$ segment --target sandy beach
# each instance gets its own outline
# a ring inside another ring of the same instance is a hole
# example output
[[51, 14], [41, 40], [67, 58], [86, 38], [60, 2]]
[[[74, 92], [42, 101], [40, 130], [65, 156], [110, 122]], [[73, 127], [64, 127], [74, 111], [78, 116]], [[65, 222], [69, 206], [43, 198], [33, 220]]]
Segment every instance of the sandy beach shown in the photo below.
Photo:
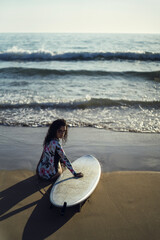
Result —
[[145, 134], [112, 132], [104, 130], [89, 128], [70, 128], [69, 135], [68, 141], [64, 148], [67, 155], [72, 161], [85, 154], [91, 154], [98, 158], [102, 167], [102, 175], [99, 183], [95, 191], [82, 207], [81, 212], [77, 212], [76, 207], [68, 208], [64, 217], [60, 216], [60, 209], [54, 207], [50, 210], [49, 193], [52, 184], [46, 183], [39, 183], [35, 175], [35, 168], [41, 153], [43, 140], [47, 130], [46, 128], [36, 128], [6, 127], [0, 126], [0, 187], [1, 191], [0, 196], [0, 239], [7, 240], [11, 239], [15, 240], [24, 239], [30, 240], [53, 239], [59, 240], [64, 239], [81, 239], [88, 240], [92, 239], [129, 240], [158, 240], [160, 235], [160, 204], [159, 206], [160, 193], [159, 189], [160, 183], [160, 151], [159, 146], [160, 138], [160, 134]]

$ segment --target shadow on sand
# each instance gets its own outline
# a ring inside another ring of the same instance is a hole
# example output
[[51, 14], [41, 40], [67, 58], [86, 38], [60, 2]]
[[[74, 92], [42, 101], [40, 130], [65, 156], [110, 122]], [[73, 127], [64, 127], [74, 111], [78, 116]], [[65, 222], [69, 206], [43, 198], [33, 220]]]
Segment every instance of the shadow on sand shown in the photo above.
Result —
[[[35, 207], [31, 215], [28, 220], [23, 232], [23, 240], [37, 239], [41, 240], [46, 238], [55, 232], [67, 222], [76, 212], [75, 207], [70, 208], [66, 210], [65, 216], [60, 216], [60, 209], [55, 207], [50, 208], [49, 194], [53, 183], [45, 181], [38, 181], [37, 176], [35, 175], [16, 184], [5, 190], [0, 193], [0, 222], [15, 215], [35, 205]], [[23, 200], [36, 192], [41, 191], [39, 190], [45, 187], [49, 188], [48, 189], [44, 196], [38, 200], [32, 202], [13, 211], [9, 211], [10, 209]]]
[[[48, 196], [46, 193], [38, 203], [31, 215], [25, 227], [22, 240], [36, 239], [40, 240], [45, 239], [49, 236], [54, 233], [59, 229], [68, 221], [73, 217], [76, 212], [76, 207], [67, 208], [64, 216], [61, 216], [61, 209], [53, 206], [50, 209], [50, 204]], [[47, 193], [49, 193], [51, 189], [48, 189]]]
[[17, 204], [26, 198], [38, 191], [42, 188], [47, 186], [52, 183], [48, 182], [42, 182], [41, 180], [40, 184], [36, 175], [31, 177], [30, 177], [22, 181], [17, 183], [14, 185], [0, 192], [0, 217], [3, 213], [3, 215], [0, 219], [1, 221], [18, 213], [36, 204], [39, 200], [36, 201], [20, 208], [16, 210], [10, 212], [6, 214], [4, 214]]

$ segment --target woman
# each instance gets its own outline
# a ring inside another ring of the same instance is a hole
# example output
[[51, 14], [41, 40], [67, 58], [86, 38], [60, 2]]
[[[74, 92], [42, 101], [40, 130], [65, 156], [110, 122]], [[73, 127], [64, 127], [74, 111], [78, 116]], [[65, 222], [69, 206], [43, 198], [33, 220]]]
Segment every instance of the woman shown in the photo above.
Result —
[[60, 162], [67, 167], [74, 176], [79, 178], [84, 176], [83, 175], [82, 173], [76, 173], [73, 168], [70, 162], [67, 158], [60, 144], [59, 140], [62, 139], [62, 141], [66, 141], [67, 140], [68, 128], [65, 120], [63, 119], [59, 119], [55, 121], [54, 121], [49, 128], [48, 132], [45, 138], [43, 146], [44, 146], [43, 152], [37, 167], [37, 173], [40, 178], [48, 180], [54, 179], [58, 177], [62, 172], [62, 168]]

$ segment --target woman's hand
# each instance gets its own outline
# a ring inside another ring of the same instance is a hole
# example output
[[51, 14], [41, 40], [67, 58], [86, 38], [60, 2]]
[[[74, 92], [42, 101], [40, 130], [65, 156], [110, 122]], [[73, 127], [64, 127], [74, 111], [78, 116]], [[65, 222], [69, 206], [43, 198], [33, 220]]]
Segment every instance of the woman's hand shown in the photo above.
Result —
[[73, 175], [77, 178], [80, 178], [84, 176], [83, 173], [79, 172], [80, 173], [76, 173]]

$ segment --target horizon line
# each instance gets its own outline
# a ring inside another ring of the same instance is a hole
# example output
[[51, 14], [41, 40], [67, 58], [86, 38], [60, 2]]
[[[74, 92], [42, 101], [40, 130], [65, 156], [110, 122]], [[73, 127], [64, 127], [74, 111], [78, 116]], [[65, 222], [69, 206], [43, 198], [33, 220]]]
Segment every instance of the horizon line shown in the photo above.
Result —
[[35, 32], [31, 31], [23, 31], [25, 32], [17, 31], [6, 31], [8, 32], [3, 31], [1, 33], [0, 31], [0, 35], [2, 33], [23, 33], [21, 34], [28, 33], [37, 34], [42, 33], [46, 33], [50, 34], [48, 33], [63, 34], [160, 34], [160, 32], [71, 32], [73, 31], [67, 32], [55, 32], [57, 31], [53, 32], [44, 31], [40, 32], [42, 31]]

